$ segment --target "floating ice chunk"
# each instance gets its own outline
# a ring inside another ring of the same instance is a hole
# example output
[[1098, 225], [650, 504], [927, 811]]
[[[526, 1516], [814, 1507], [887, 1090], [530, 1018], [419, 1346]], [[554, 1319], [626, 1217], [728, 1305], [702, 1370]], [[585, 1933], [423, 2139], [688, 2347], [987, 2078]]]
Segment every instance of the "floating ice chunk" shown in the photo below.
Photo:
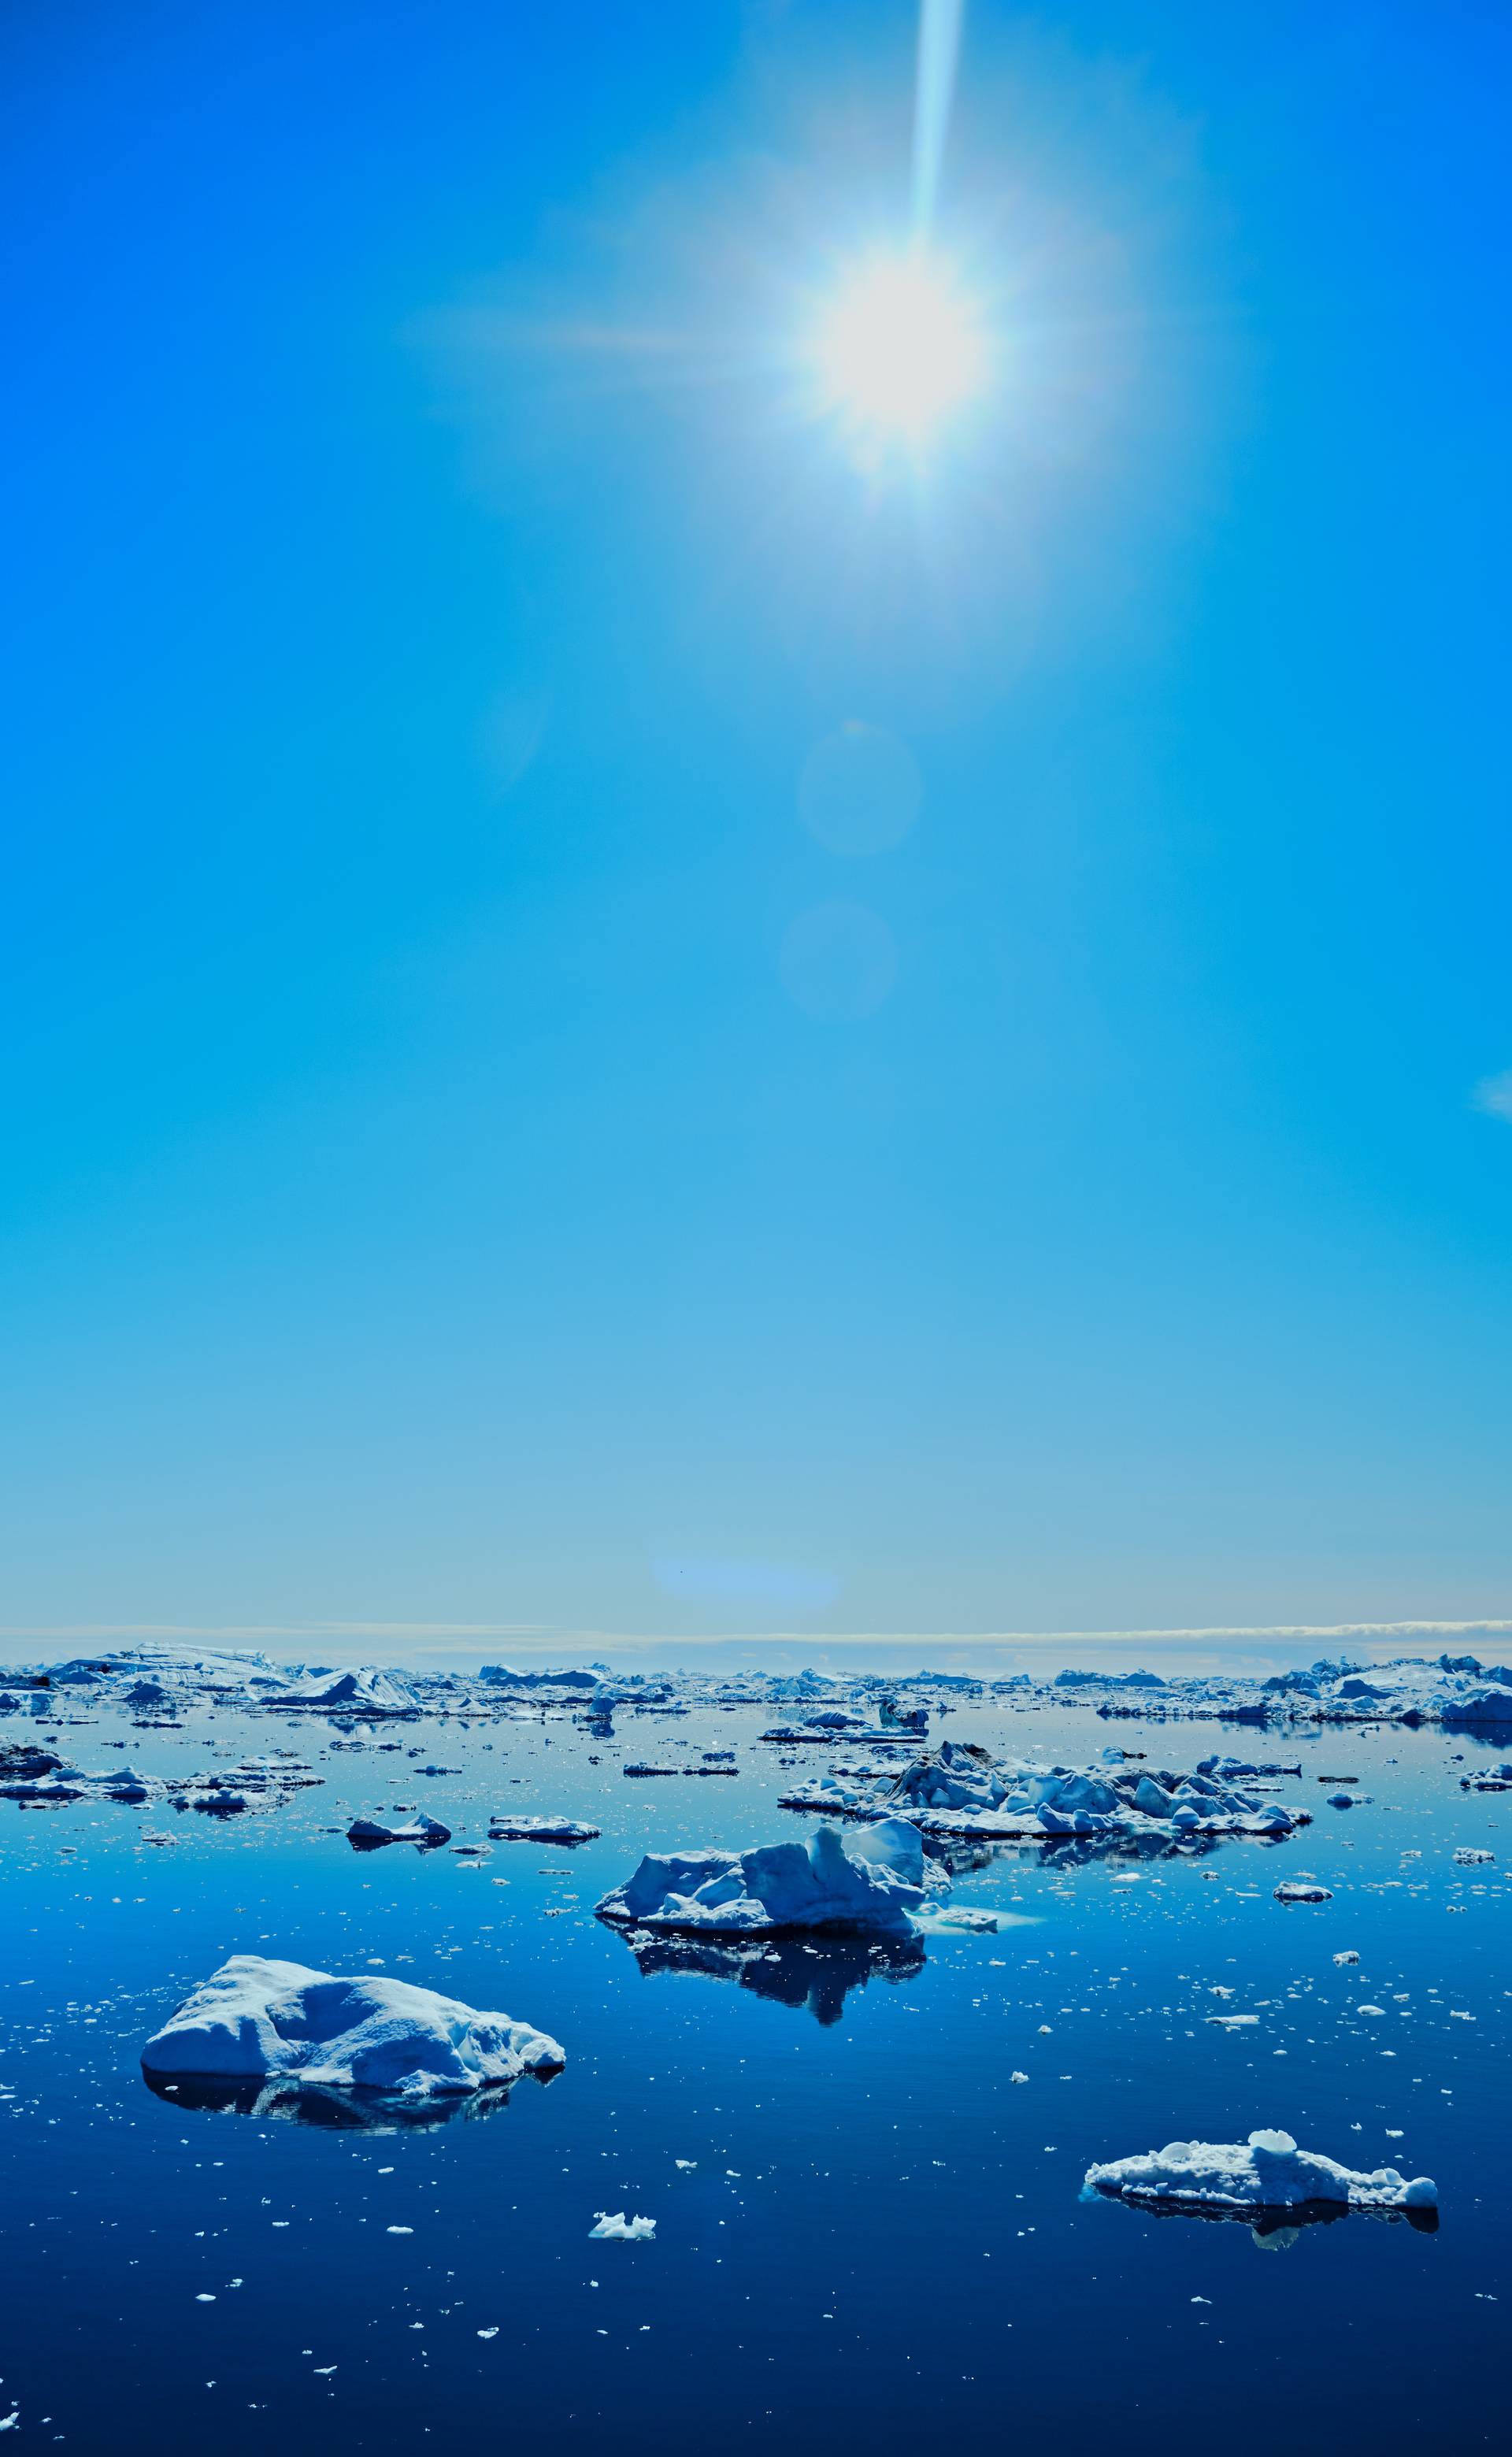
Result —
[[1453, 1856], [1456, 1864], [1461, 1866], [1481, 1866], [1494, 1863], [1495, 1855], [1491, 1849], [1473, 1847], [1460, 1847], [1455, 1849]]
[[564, 2053], [552, 2038], [502, 2013], [479, 2011], [430, 1991], [379, 1973], [337, 1977], [292, 1962], [238, 1954], [194, 1992], [143, 2048], [140, 2060], [147, 2075], [242, 2079], [287, 2075], [312, 2087], [365, 2089], [416, 2098], [511, 2084], [528, 2072], [546, 2077], [563, 2067]]
[[1027, 2074], [1019, 2070], [1014, 2070], [1009, 2076], [1011, 2084], [1026, 2084], [1029, 2077]]
[[1377, 2210], [1437, 2209], [1438, 2186], [1426, 2177], [1405, 2179], [1393, 2168], [1356, 2172], [1323, 2156], [1300, 2151], [1292, 2136], [1282, 2130], [1254, 2130], [1245, 2145], [1174, 2141], [1156, 2151], [1087, 2168], [1085, 2186], [1111, 2198], [1196, 2209], [1235, 2210], [1299, 2207], [1318, 2203]]
[[1359, 1964], [1360, 1956], [1357, 1950], [1349, 1949], [1336, 1951], [1333, 1957], [1335, 1965], [1340, 1967], [1354, 1966]]
[[596, 2223], [589, 2230], [590, 2240], [634, 2241], [648, 2241], [654, 2239], [656, 2220], [639, 2216], [628, 2220], [623, 2212], [612, 2215], [600, 2212], [596, 2214]]
[[1001, 1914], [988, 1909], [945, 1904], [938, 1906], [926, 1906], [913, 1915], [915, 1931], [924, 1935], [956, 1933], [995, 1934], [1000, 1930]]
[[1333, 1899], [1332, 1890], [1313, 1881], [1293, 1880], [1281, 1883], [1274, 1889], [1274, 1898], [1284, 1904], [1317, 1904]]
[[1348, 1791], [1340, 1790], [1328, 1795], [1328, 1805], [1336, 1808], [1352, 1808], [1357, 1803], [1356, 1795]]
[[369, 1848], [394, 1843], [408, 1843], [433, 1848], [450, 1840], [451, 1829], [439, 1821], [423, 1813], [401, 1825], [390, 1825], [363, 1817], [358, 1817], [347, 1829], [347, 1839], [357, 1847]]
[[610, 1923], [672, 1930], [731, 1935], [821, 1930], [847, 1930], [907, 1938], [915, 1933], [911, 1914], [924, 1907], [924, 1888], [901, 1876], [885, 1862], [847, 1854], [835, 1829], [820, 1826], [807, 1844], [789, 1842], [736, 1851], [714, 1850], [646, 1855], [632, 1877], [596, 1905], [598, 1915]]
[[493, 1841], [528, 1841], [545, 1843], [577, 1844], [598, 1838], [601, 1828], [564, 1817], [494, 1813], [490, 1820], [488, 1840]]

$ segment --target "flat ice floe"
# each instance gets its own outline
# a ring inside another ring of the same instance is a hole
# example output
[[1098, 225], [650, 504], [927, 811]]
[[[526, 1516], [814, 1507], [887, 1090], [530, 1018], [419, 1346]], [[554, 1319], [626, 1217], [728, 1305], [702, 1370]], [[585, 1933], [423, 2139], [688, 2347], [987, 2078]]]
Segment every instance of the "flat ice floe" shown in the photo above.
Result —
[[1110, 2198], [1160, 2205], [1229, 2213], [1330, 2204], [1379, 2212], [1438, 2209], [1438, 2186], [1426, 2176], [1405, 2180], [1394, 2168], [1356, 2172], [1321, 2155], [1300, 2151], [1291, 2134], [1264, 2129], [1252, 2132], [1243, 2145], [1175, 2141], [1159, 2150], [1088, 2167], [1085, 2187]]
[[495, 1812], [489, 1823], [489, 1841], [528, 1841], [543, 1843], [576, 1844], [596, 1839], [602, 1830], [596, 1827], [567, 1818], [545, 1815], [508, 1815]]
[[430, 1991], [377, 1973], [339, 1977], [291, 1962], [237, 1954], [197, 1988], [143, 2048], [139, 2061], [148, 2076], [239, 2081], [286, 2076], [315, 2088], [370, 2091], [415, 2098], [509, 2085], [526, 2074], [548, 2076], [566, 2063], [555, 2040], [502, 2013], [482, 2012]]
[[1242, 1835], [1270, 1840], [1287, 1836], [1307, 1820], [1307, 1813], [1254, 1794], [1244, 1781], [1253, 1769], [1212, 1755], [1189, 1773], [1141, 1771], [1124, 1765], [1122, 1750], [1110, 1750], [1097, 1765], [1079, 1767], [997, 1760], [978, 1745], [948, 1742], [901, 1767], [855, 1768], [797, 1786], [781, 1796], [780, 1806], [860, 1819], [903, 1819], [941, 1841], [1053, 1840], [1064, 1837], [1179, 1840], [1187, 1836]]
[[776, 1934], [795, 1930], [831, 1930], [900, 1938], [915, 1934], [913, 1914], [923, 1910], [931, 1896], [948, 1890], [942, 1874], [924, 1862], [921, 1834], [914, 1826], [895, 1820], [873, 1827], [847, 1851], [835, 1829], [821, 1826], [806, 1845], [796, 1840], [737, 1851], [721, 1849], [648, 1854], [629, 1880], [596, 1905], [598, 1916], [612, 1924], [686, 1933], [726, 1936]]

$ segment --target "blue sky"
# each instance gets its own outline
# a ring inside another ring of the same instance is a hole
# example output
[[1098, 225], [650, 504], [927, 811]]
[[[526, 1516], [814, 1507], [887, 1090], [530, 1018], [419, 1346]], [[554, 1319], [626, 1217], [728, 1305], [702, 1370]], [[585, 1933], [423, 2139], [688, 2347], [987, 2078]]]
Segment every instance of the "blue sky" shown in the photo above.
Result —
[[[939, 228], [992, 327], [994, 385], [913, 465], [866, 462], [803, 395], [794, 351], [857, 252], [898, 239], [908, 199], [913, 16], [905, 7], [202, 5], [12, 10], [6, 32], [8, 646], [1, 1523], [7, 1627], [446, 1622], [634, 1633], [1138, 1628], [1505, 1615], [1512, 1587], [1512, 1131], [1506, 631], [1505, 17], [1474, 5], [971, 8]], [[919, 803], [897, 841], [837, 853], [799, 787], [817, 751], [857, 724], [881, 730]]]

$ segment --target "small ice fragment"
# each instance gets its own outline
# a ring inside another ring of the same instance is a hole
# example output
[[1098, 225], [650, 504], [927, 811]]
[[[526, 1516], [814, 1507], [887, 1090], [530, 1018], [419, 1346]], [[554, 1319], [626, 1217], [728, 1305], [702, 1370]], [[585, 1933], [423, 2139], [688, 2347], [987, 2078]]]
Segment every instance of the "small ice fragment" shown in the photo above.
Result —
[[213, 2302], [217, 2298], [213, 2293], [205, 2292], [198, 2292], [196, 2297], [195, 2301], [204, 2303]]
[[1357, 1965], [1360, 1959], [1358, 1951], [1355, 1950], [1346, 1950], [1334, 1953], [1333, 1960], [1336, 1966], [1342, 1967]]
[[590, 2229], [590, 2240], [634, 2241], [652, 2240], [654, 2237], [656, 2220], [639, 2215], [629, 2220], [623, 2212], [612, 2215], [597, 2212], [595, 2224]]
[[1029, 2078], [1026, 2073], [1015, 2069], [1010, 2075], [1010, 2081], [1014, 2084], [1026, 2084]]
[[414, 2231], [412, 2227], [405, 2225], [392, 2224], [387, 2227], [386, 2232], [392, 2236], [407, 2236], [412, 2235]]
[[678, 2170], [689, 2171], [695, 2169], [697, 2162], [694, 2160], [678, 2158], [673, 2161]]
[[498, 2336], [499, 2332], [498, 2324], [490, 2326], [479, 2328], [476, 2333], [480, 2340], [490, 2341]]

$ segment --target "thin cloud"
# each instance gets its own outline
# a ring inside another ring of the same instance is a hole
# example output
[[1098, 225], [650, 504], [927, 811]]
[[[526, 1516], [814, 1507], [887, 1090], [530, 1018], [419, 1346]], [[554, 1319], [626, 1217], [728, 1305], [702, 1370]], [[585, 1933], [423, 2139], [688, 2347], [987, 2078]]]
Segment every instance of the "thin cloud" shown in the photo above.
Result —
[[1502, 1073], [1482, 1079], [1477, 1085], [1472, 1096], [1472, 1105], [1479, 1110], [1512, 1124], [1512, 1068]]

